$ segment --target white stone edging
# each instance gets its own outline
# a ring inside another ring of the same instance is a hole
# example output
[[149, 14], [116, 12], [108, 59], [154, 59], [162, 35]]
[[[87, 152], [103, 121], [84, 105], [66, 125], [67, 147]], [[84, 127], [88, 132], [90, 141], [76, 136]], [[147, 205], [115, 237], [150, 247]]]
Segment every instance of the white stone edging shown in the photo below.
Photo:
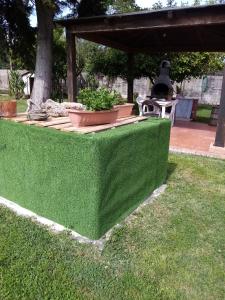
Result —
[[183, 154], [199, 156], [212, 158], [221, 159], [225, 159], [225, 156], [220, 154], [209, 152], [197, 150], [187, 149], [186, 148], [170, 147], [169, 150], [170, 153], [174, 153]]
[[[103, 250], [105, 244], [110, 238], [115, 228], [121, 227], [121, 224], [117, 224], [112, 227], [103, 237], [97, 240], [93, 240], [81, 235], [80, 234], [61, 225], [53, 221], [38, 215], [31, 211], [27, 209], [22, 207], [14, 202], [11, 201], [0, 196], [0, 205], [4, 206], [8, 208], [14, 212], [19, 216], [23, 216], [24, 217], [29, 218], [33, 221], [43, 225], [47, 227], [47, 229], [53, 232], [58, 233], [66, 231], [70, 233], [70, 237], [80, 243], [93, 244], [101, 251]], [[167, 185], [165, 184], [153, 191], [153, 192], [144, 202], [140, 204], [138, 208], [137, 208], [128, 216], [121, 223], [126, 223], [130, 221], [137, 212], [141, 210], [145, 206], [151, 204], [155, 199], [165, 192]]]

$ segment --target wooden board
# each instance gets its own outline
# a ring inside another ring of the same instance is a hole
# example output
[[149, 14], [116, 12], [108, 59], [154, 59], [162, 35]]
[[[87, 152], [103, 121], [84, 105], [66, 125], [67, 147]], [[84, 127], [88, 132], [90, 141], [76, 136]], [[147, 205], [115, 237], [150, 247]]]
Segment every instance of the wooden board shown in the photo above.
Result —
[[122, 118], [117, 120], [115, 123], [111, 124], [107, 124], [94, 126], [78, 127], [74, 127], [70, 121], [69, 117], [61, 117], [55, 118], [51, 117], [47, 119], [49, 120], [43, 121], [39, 121], [27, 120], [27, 115], [23, 113], [13, 118], [8, 119], [15, 122], [18, 122], [29, 125], [33, 125], [41, 127], [48, 127], [56, 130], [60, 130], [66, 132], [74, 132], [84, 134], [94, 133], [126, 125], [146, 120], [148, 118], [146, 117], [134, 116], [130, 116], [126, 118]]
[[21, 116], [17, 116], [12, 118], [2, 118], [4, 119], [13, 121], [18, 123], [22, 122], [27, 121], [27, 116], [25, 115], [26, 116], [22, 115]]
[[42, 127], [50, 127], [50, 126], [62, 124], [70, 122], [70, 119], [67, 117], [61, 117], [59, 118], [55, 118], [50, 120], [44, 121], [40, 121], [35, 125]]
[[61, 130], [65, 128], [72, 127], [72, 123], [69, 122], [64, 124], [54, 125], [53, 125], [48, 128], [58, 129], [56, 130]]
[[38, 123], [40, 121], [35, 121], [27, 120], [21, 123], [29, 125], [34, 125]]
[[147, 119], [147, 117], [135, 117], [127, 119], [125, 118], [117, 120], [117, 122], [112, 124], [107, 124], [95, 126], [77, 127], [71, 127], [63, 128], [60, 130], [67, 132], [75, 132], [85, 134], [103, 131], [109, 129], [115, 128], [117, 127], [126, 125], [131, 124], [137, 122], [143, 121]]

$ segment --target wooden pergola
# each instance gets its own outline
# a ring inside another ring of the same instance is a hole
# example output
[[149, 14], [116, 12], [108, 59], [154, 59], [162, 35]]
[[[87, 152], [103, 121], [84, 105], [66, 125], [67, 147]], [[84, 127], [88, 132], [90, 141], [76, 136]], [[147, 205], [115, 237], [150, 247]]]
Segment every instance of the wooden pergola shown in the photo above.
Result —
[[[76, 101], [77, 90], [76, 75], [76, 37], [94, 42], [127, 52], [128, 58], [128, 68], [129, 72], [128, 85], [128, 102], [133, 102], [133, 82], [132, 67], [134, 54], [139, 53], [144, 53], [148, 54], [160, 52], [194, 52], [198, 51], [219, 52], [225, 52], [225, 4], [216, 5], [183, 8], [176, 8], [153, 11], [144, 11], [126, 14], [108, 15], [95, 17], [64, 19], [56, 21], [66, 28], [67, 50], [67, 60], [68, 66], [67, 73], [68, 95], [69, 101]], [[215, 146], [225, 147], [225, 67], [221, 97], [219, 117], [215, 142]]]

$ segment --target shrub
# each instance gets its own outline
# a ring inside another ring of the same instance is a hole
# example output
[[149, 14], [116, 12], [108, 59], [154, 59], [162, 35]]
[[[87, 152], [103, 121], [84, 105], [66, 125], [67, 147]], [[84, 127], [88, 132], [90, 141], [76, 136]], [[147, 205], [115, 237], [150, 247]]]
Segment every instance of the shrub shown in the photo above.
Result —
[[102, 88], [97, 90], [93, 90], [89, 88], [86, 88], [82, 90], [81, 89], [78, 99], [79, 102], [85, 105], [87, 110], [96, 111], [107, 110], [111, 110], [116, 103], [118, 103], [118, 94], [114, 92], [111, 92], [104, 88]]
[[19, 75], [18, 71], [10, 71], [9, 78], [9, 94], [17, 99], [21, 99], [24, 95], [24, 90], [25, 84], [22, 79], [20, 73]]

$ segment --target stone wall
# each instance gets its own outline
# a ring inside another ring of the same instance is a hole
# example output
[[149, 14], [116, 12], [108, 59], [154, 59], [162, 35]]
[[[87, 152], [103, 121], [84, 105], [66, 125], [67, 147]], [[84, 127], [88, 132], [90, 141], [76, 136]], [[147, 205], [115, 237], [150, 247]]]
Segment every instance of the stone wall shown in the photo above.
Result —
[[[107, 86], [109, 85], [112, 89], [117, 91], [118, 92], [125, 98], [127, 97], [127, 82], [121, 78], [117, 78], [114, 82], [109, 84], [106, 77], [102, 78], [99, 80], [100, 86]], [[140, 95], [141, 96], [145, 97], [148, 95], [150, 95], [151, 85], [150, 80], [147, 78], [142, 78], [140, 79], [135, 79], [134, 84], [134, 93], [136, 93]]]
[[[194, 78], [189, 81], [185, 81], [183, 85], [183, 93], [185, 97], [191, 97], [199, 99], [199, 103], [206, 104], [216, 105], [220, 103], [220, 97], [222, 85], [222, 81], [223, 77], [221, 76], [206, 76], [199, 79], [194, 79]], [[147, 78], [143, 78], [134, 80], [134, 92], [144, 97], [151, 94], [151, 81]], [[118, 78], [109, 86], [113, 89], [117, 91], [125, 98], [127, 97], [127, 82], [120, 78]], [[108, 83], [106, 78], [100, 79], [100, 85], [107, 85]]]
[[[6, 69], [0, 69], [0, 92], [4, 93], [8, 93], [9, 91], [9, 74], [10, 70]], [[26, 70], [17, 70], [17, 71], [21, 76], [21, 77], [25, 84], [24, 93], [25, 96], [29, 96], [30, 95], [31, 87], [31, 76], [32, 78], [34, 77], [32, 73], [31, 73]]]
[[200, 79], [193, 79], [189, 81], [185, 81], [183, 90], [184, 96], [197, 98], [199, 99], [199, 103], [206, 104], [216, 105], [220, 103], [220, 98], [222, 86], [222, 81], [223, 77], [221, 76], [206, 76]]
[[0, 69], [0, 91], [8, 91], [9, 86], [8, 77], [8, 70], [6, 69]]
[[[184, 96], [188, 97], [199, 98], [199, 103], [206, 104], [216, 105], [220, 103], [220, 97], [222, 85], [222, 81], [223, 77], [219, 75], [217, 76], [206, 76], [202, 78], [198, 79], [192, 79], [189, 81], [185, 81], [183, 91]], [[99, 79], [100, 86], [104, 85], [108, 86], [117, 91], [125, 98], [127, 97], [127, 82], [121, 78], [117, 78], [114, 82], [109, 83], [105, 77]], [[147, 78], [141, 78], [134, 81], [134, 92], [141, 96], [145, 97], [151, 94], [151, 81]], [[8, 70], [1, 69], [0, 72], [0, 91], [5, 90], [3, 91], [8, 91]]]

